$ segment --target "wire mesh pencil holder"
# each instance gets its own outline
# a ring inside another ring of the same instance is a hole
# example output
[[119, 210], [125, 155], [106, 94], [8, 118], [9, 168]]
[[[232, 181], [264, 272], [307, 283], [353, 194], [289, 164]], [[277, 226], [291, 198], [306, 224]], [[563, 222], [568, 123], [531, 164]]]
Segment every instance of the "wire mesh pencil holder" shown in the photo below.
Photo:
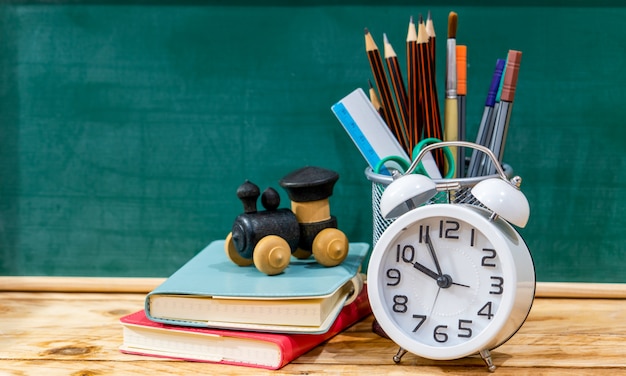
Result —
[[[426, 205], [430, 204], [439, 203], [470, 204], [471, 205], [484, 206], [471, 194], [471, 189], [480, 181], [490, 178], [496, 178], [501, 176], [499, 173], [492, 174], [474, 177], [443, 179], [432, 179], [435, 183], [448, 185], [450, 189], [438, 192]], [[368, 166], [365, 170], [366, 177], [371, 183], [372, 210], [373, 228], [372, 247], [375, 246], [378, 240], [382, 234], [395, 219], [387, 219], [382, 216], [380, 212], [380, 201], [385, 188], [394, 180], [393, 176], [381, 174], [374, 172], [372, 168]], [[509, 165], [503, 164], [502, 168], [505, 175], [509, 180], [513, 175], [513, 170]], [[463, 142], [458, 145], [472, 148], [473, 143]], [[441, 143], [441, 145], [452, 145], [452, 142]]]

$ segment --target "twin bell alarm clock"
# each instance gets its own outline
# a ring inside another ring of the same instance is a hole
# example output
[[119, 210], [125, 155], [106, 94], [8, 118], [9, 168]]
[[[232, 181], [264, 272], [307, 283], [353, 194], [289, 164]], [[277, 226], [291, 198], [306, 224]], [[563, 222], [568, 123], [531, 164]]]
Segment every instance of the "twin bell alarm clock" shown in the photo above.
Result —
[[[382, 195], [380, 205], [381, 215], [387, 219], [396, 218], [385, 230], [376, 243], [369, 262], [367, 276], [369, 299], [376, 322], [388, 337], [401, 348], [393, 358], [398, 363], [407, 351], [422, 357], [435, 360], [451, 360], [479, 354], [491, 372], [495, 370], [490, 351], [504, 343], [516, 333], [528, 316], [535, 295], [535, 270], [529, 248], [513, 226], [524, 228], [529, 218], [529, 203], [519, 188], [522, 180], [518, 177], [509, 180], [491, 150], [477, 144], [455, 141], [430, 145], [422, 150], [405, 173], [397, 173]], [[496, 166], [497, 174], [482, 179], [470, 189], [478, 204], [437, 203], [425, 205], [437, 192], [459, 188], [454, 179], [446, 179], [445, 183], [437, 183], [424, 175], [412, 173], [424, 154], [435, 148], [446, 146], [470, 147], [485, 152]]]

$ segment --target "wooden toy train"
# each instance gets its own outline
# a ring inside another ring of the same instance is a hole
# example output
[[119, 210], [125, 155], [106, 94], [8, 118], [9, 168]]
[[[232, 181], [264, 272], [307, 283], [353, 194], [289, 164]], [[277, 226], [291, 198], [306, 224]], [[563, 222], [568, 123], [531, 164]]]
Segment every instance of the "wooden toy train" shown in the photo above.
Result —
[[332, 194], [334, 186], [339, 177], [336, 172], [322, 168], [308, 166], [292, 172], [281, 179], [279, 183], [286, 191], [291, 201], [291, 209], [279, 209], [280, 197], [277, 191], [271, 187], [266, 189], [261, 196], [261, 202], [265, 210], [257, 211], [256, 203], [260, 193], [259, 187], [247, 180], [237, 190], [237, 195], [243, 204], [244, 212], [235, 219], [231, 231], [226, 238], [225, 251], [231, 261], [240, 266], [248, 266], [254, 264], [258, 270], [268, 275], [280, 274], [289, 264], [291, 255], [299, 259], [306, 259], [312, 255], [319, 264], [330, 267], [340, 264], [347, 257], [349, 244], [346, 234], [337, 229], [337, 219], [330, 214], [329, 198]]

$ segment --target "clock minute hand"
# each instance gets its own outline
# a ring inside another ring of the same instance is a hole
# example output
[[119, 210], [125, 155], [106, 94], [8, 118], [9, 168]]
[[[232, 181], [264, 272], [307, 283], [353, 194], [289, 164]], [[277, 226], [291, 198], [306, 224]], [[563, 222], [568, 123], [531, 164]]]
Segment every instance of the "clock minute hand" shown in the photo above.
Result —
[[425, 241], [427, 245], [434, 262], [437, 270], [439, 274], [437, 279], [439, 286], [443, 288], [447, 288], [453, 285], [470, 288], [470, 286], [463, 284], [457, 283], [452, 281], [452, 278], [448, 275], [443, 274], [435, 251], [433, 246], [431, 240], [429, 233], [427, 232], [425, 237], [427, 237]]
[[426, 236], [426, 241], [425, 241], [427, 245], [436, 267], [438, 274], [441, 275], [443, 274], [439, 263], [437, 258], [436, 253], [432, 244], [429, 232], [427, 232], [425, 238]]

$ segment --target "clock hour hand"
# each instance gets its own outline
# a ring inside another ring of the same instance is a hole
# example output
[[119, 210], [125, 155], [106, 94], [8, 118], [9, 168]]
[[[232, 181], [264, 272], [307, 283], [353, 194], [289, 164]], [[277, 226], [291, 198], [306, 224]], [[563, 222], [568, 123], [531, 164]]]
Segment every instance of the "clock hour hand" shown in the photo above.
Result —
[[430, 277], [436, 280], [438, 279], [440, 275], [423, 265], [417, 262], [413, 262], [412, 264], [414, 268], [420, 271]]

